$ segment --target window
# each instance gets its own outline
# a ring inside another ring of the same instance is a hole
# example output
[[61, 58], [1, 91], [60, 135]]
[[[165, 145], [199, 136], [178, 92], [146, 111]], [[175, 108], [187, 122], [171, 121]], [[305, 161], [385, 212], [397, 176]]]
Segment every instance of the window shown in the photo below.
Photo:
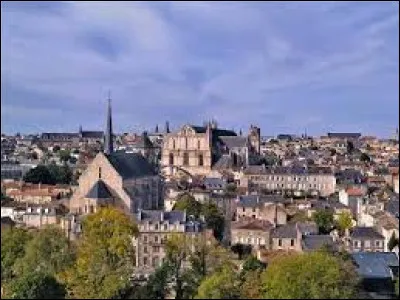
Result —
[[184, 153], [183, 158], [183, 165], [187, 166], [188, 164], [189, 166], [189, 155], [188, 153]]
[[159, 264], [159, 258], [158, 257], [154, 257], [152, 260], [152, 265], [153, 267], [157, 267]]
[[148, 253], [148, 251], [147, 246], [144, 246], [143, 251], [144, 253]]
[[173, 149], [177, 148], [176, 147], [176, 144], [174, 138], [173, 140]]
[[147, 266], [148, 262], [148, 258], [146, 257], [144, 257], [143, 260], [143, 265], [146, 266]]
[[94, 206], [92, 205], [89, 206], [89, 211], [90, 213], [94, 213]]
[[101, 174], [102, 176], [101, 171], [102, 171], [100, 166], [98, 169], [98, 178], [101, 179]]
[[155, 230], [158, 230], [159, 228], [159, 226], [157, 222], [155, 225]]
[[200, 140], [198, 140], [197, 144], [197, 148], [200, 149]]
[[291, 245], [293, 248], [294, 244], [294, 239], [291, 239]]
[[375, 243], [376, 248], [377, 247], [380, 247], [380, 241], [377, 240]]
[[160, 249], [160, 247], [158, 246], [154, 246], [153, 249], [154, 254], [155, 253], [159, 253]]
[[278, 246], [281, 247], [282, 245], [282, 240], [280, 238], [278, 241]]
[[257, 210], [254, 208], [252, 208], [252, 212], [255, 212]]
[[199, 166], [203, 166], [204, 164], [203, 156], [201, 153], [199, 156]]
[[245, 212], [245, 207], [242, 208], [243, 212]]
[[147, 239], [148, 241], [147, 236], [148, 235], [144, 235], [143, 237], [143, 241], [146, 243], [147, 243]]
[[154, 238], [155, 243], [158, 243], [159, 239], [160, 238], [156, 235]]
[[173, 153], [170, 153], [169, 156], [169, 163], [170, 165], [174, 165], [174, 157]]
[[164, 229], [165, 231], [168, 230], [168, 225], [166, 224], [164, 224]]
[[359, 245], [359, 244], [357, 240], [353, 242], [353, 246], [357, 248]]

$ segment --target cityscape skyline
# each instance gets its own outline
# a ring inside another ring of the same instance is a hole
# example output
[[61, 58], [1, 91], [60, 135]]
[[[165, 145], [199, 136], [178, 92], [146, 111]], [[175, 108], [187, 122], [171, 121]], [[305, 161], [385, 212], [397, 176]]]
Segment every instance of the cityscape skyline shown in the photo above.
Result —
[[76, 131], [80, 123], [83, 128], [103, 130], [108, 89], [112, 90], [115, 132], [139, 132], [159, 125], [160, 130], [168, 119], [173, 129], [185, 123], [202, 124], [204, 120], [214, 118], [224, 127], [246, 132], [251, 123], [260, 126], [263, 134], [267, 136], [281, 133], [319, 135], [332, 131], [360, 132], [364, 134], [391, 138], [398, 125], [399, 88], [398, 43], [398, 2], [347, 3], [229, 3], [128, 3], [91, 3], [53, 2], [21, 3], [1, 2], [2, 28], [1, 107], [2, 133], [28, 133]]

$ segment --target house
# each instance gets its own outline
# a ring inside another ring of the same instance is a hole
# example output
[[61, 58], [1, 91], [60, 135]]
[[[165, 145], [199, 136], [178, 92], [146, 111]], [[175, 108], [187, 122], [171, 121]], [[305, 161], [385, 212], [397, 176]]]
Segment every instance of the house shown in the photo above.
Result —
[[236, 202], [236, 220], [251, 219], [265, 220], [275, 225], [282, 225], [286, 224], [287, 220], [287, 213], [283, 203], [284, 199], [280, 196], [265, 196], [261, 197], [258, 195], [248, 195], [246, 196], [240, 196]]
[[221, 194], [225, 192], [225, 188], [227, 184], [225, 180], [221, 178], [214, 178], [206, 177], [203, 182], [206, 190], [214, 193]]
[[271, 249], [274, 250], [297, 251], [302, 251], [302, 239], [303, 235], [316, 234], [318, 233], [318, 229], [315, 223], [311, 222], [309, 223], [304, 223], [288, 224], [274, 228], [271, 233]]
[[138, 226], [139, 232], [134, 241], [135, 246], [136, 264], [136, 271], [134, 272], [147, 276], [155, 271], [155, 269], [161, 265], [164, 260], [166, 255], [165, 248], [166, 241], [171, 235], [176, 234], [194, 237], [201, 237], [203, 233], [206, 233], [205, 223], [201, 220], [197, 220], [192, 216], [188, 216], [186, 212], [176, 211], [165, 212], [161, 210], [139, 210], [135, 215]]
[[161, 178], [154, 167], [141, 154], [135, 153], [115, 152], [111, 124], [111, 103], [109, 102], [107, 121], [107, 128], [105, 136], [105, 142], [104, 153], [99, 152], [91, 163], [79, 178], [79, 187], [74, 191], [69, 204], [71, 213], [84, 214], [91, 213], [98, 206], [106, 205], [110, 204], [118, 207], [130, 214], [136, 213], [139, 209], [157, 209], [163, 205], [162, 200], [162, 185]]
[[252, 219], [250, 220], [242, 220], [231, 223], [231, 244], [240, 244], [251, 245], [253, 249], [260, 249], [258, 248], [266, 249], [270, 249], [270, 232], [274, 226], [270, 222], [263, 220]]
[[22, 217], [22, 222], [26, 227], [31, 228], [36, 228], [40, 229], [47, 225], [59, 225], [61, 222], [61, 220], [68, 210], [66, 207], [61, 204], [57, 203], [57, 204], [38, 205], [32, 206], [28, 206], [25, 212]]
[[9, 229], [14, 227], [16, 223], [9, 217], [3, 217], [2, 215], [1, 220], [1, 231], [6, 230], [4, 229]]
[[399, 272], [399, 261], [398, 257], [395, 253], [387, 252], [359, 252], [352, 254], [352, 258], [359, 276], [361, 277], [363, 289], [367, 292], [376, 294], [377, 299], [382, 299], [382, 295], [393, 296], [394, 290], [394, 285], [393, 283], [394, 277], [398, 276]]
[[378, 232], [375, 228], [371, 227], [357, 227], [352, 228], [349, 235], [346, 240], [346, 244], [348, 252], [383, 252], [385, 248], [384, 244], [385, 240], [384, 236]]

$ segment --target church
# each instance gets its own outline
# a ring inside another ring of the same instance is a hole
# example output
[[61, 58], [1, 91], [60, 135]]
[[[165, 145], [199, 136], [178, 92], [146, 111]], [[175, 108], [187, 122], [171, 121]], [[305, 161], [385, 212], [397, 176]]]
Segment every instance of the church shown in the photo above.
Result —
[[213, 170], [238, 170], [250, 164], [253, 157], [259, 155], [260, 151], [260, 129], [252, 124], [248, 137], [238, 136], [233, 130], [219, 129], [215, 121], [209, 122], [204, 126], [184, 125], [178, 132], [169, 133], [164, 136], [161, 165], [166, 176], [174, 176], [181, 173], [186, 173], [191, 176], [206, 176]]
[[135, 214], [141, 209], [157, 209], [162, 207], [162, 185], [161, 178], [151, 164], [139, 153], [128, 153], [120, 151], [114, 151], [114, 146], [112, 126], [111, 103], [110, 98], [108, 102], [107, 122], [106, 131], [104, 135], [104, 152], [98, 153], [92, 162], [79, 178], [79, 186], [72, 196], [69, 204], [70, 212], [82, 215], [95, 212], [100, 206], [111, 205], [116, 206], [122, 209], [129, 214]]

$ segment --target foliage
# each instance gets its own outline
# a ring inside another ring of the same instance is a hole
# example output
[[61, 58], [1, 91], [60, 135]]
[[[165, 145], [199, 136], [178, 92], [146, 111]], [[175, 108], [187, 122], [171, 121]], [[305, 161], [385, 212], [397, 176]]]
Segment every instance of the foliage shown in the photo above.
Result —
[[246, 274], [242, 279], [242, 281], [240, 287], [240, 293], [241, 299], [262, 299], [262, 282], [261, 278], [262, 272], [261, 270], [254, 270], [246, 272]]
[[24, 256], [25, 252], [25, 246], [27, 242], [31, 239], [31, 235], [24, 229], [16, 228], [11, 228], [9, 229], [2, 230], [1, 237], [1, 280], [4, 281], [8, 280], [12, 278], [13, 274], [12, 270], [15, 263], [18, 259]]
[[323, 251], [315, 252], [282, 257], [278, 257], [271, 262], [262, 276], [263, 288], [263, 296], [267, 299], [348, 299], [354, 297], [358, 281], [354, 267], [350, 262], [346, 262]]
[[238, 286], [238, 282], [236, 274], [234, 270], [231, 267], [227, 266], [216, 272], [210, 276], [205, 278], [202, 282], [198, 289], [196, 299], [240, 299], [240, 290]]
[[388, 242], [388, 247], [389, 251], [391, 251], [397, 246], [399, 246], [399, 239], [397, 238], [396, 237], [394, 232], [393, 232], [389, 241]]
[[298, 211], [288, 219], [288, 222], [291, 223], [303, 222], [310, 221], [310, 218], [308, 216], [306, 211]]
[[266, 264], [258, 260], [255, 256], [251, 255], [249, 255], [244, 262], [242, 268], [241, 273], [244, 274], [245, 274], [252, 271], [256, 271], [263, 270], [266, 268]]
[[63, 277], [72, 293], [74, 297], [83, 298], [109, 298], [114, 296], [122, 289], [126, 286], [133, 271], [134, 263], [134, 257], [132, 239], [137, 231], [135, 224], [122, 212], [114, 208], [109, 207], [101, 209], [94, 214], [88, 215], [83, 223], [83, 234], [78, 247], [76, 264], [66, 272]]
[[13, 299], [64, 299], [66, 292], [65, 287], [60, 283], [52, 276], [47, 273], [39, 272], [35, 272], [31, 273], [27, 273], [22, 276], [15, 279], [10, 286], [10, 298]]
[[60, 150], [58, 153], [59, 157], [61, 161], [66, 162], [70, 159], [70, 154], [71, 154], [69, 150]]
[[229, 195], [234, 195], [237, 191], [237, 187], [235, 183], [228, 183], [225, 187], [225, 193]]
[[360, 156], [360, 160], [364, 162], [370, 162], [371, 160], [371, 159], [366, 153], [362, 153]]
[[179, 196], [173, 208], [175, 210], [186, 211], [187, 215], [192, 215], [196, 217], [204, 216], [207, 227], [208, 228], [213, 230], [214, 235], [218, 240], [222, 240], [224, 229], [224, 217], [218, 208], [214, 203], [207, 203], [203, 204], [195, 200], [193, 196], [185, 193], [185, 194]]
[[29, 170], [25, 175], [23, 179], [26, 182], [28, 182], [36, 184], [40, 183], [47, 184], [54, 184], [54, 179], [52, 175], [47, 167], [43, 165], [38, 165], [38, 166]]
[[397, 277], [395, 281], [395, 294], [398, 299], [399, 296], [399, 277]]
[[51, 275], [55, 275], [63, 271], [72, 266], [75, 258], [73, 248], [69, 246], [69, 242], [62, 230], [54, 226], [49, 226], [37, 232], [29, 242], [25, 245], [25, 255], [17, 260], [14, 267], [15, 273], [19, 276], [37, 271], [47, 273]]
[[231, 246], [231, 251], [237, 254], [238, 254], [238, 258], [241, 260], [242, 259], [248, 255], [250, 255], [252, 251], [252, 249], [251, 245], [247, 245], [239, 243], [238, 243]]
[[53, 151], [54, 153], [60, 151], [61, 147], [60, 149], [60, 146], [57, 145], [53, 147]]
[[353, 221], [351, 214], [348, 212], [341, 212], [339, 215], [337, 220], [336, 221], [336, 225], [341, 235], [343, 235], [344, 234], [346, 229], [350, 229], [352, 226], [352, 219]]
[[173, 208], [173, 210], [177, 210], [184, 211], [186, 210], [187, 215], [192, 215], [196, 217], [197, 219], [200, 215], [202, 210], [202, 204], [196, 200], [195, 199], [192, 195], [185, 193], [181, 195], [180, 195], [177, 200]]
[[352, 141], [347, 141], [347, 146], [346, 144], [347, 152], [348, 153], [350, 154], [353, 153], [355, 149], [354, 145]]
[[334, 221], [333, 214], [330, 210], [322, 209], [323, 210], [318, 210], [314, 213], [312, 217], [313, 221], [317, 224], [319, 231], [320, 234], [329, 234], [332, 229], [334, 225]]
[[25, 174], [24, 179], [25, 182], [29, 182], [37, 184], [39, 183], [46, 184], [69, 184], [72, 179], [72, 172], [70, 168], [66, 165], [58, 166], [54, 164], [51, 164], [47, 166], [43, 165], [40, 165], [35, 168], [31, 169]]

